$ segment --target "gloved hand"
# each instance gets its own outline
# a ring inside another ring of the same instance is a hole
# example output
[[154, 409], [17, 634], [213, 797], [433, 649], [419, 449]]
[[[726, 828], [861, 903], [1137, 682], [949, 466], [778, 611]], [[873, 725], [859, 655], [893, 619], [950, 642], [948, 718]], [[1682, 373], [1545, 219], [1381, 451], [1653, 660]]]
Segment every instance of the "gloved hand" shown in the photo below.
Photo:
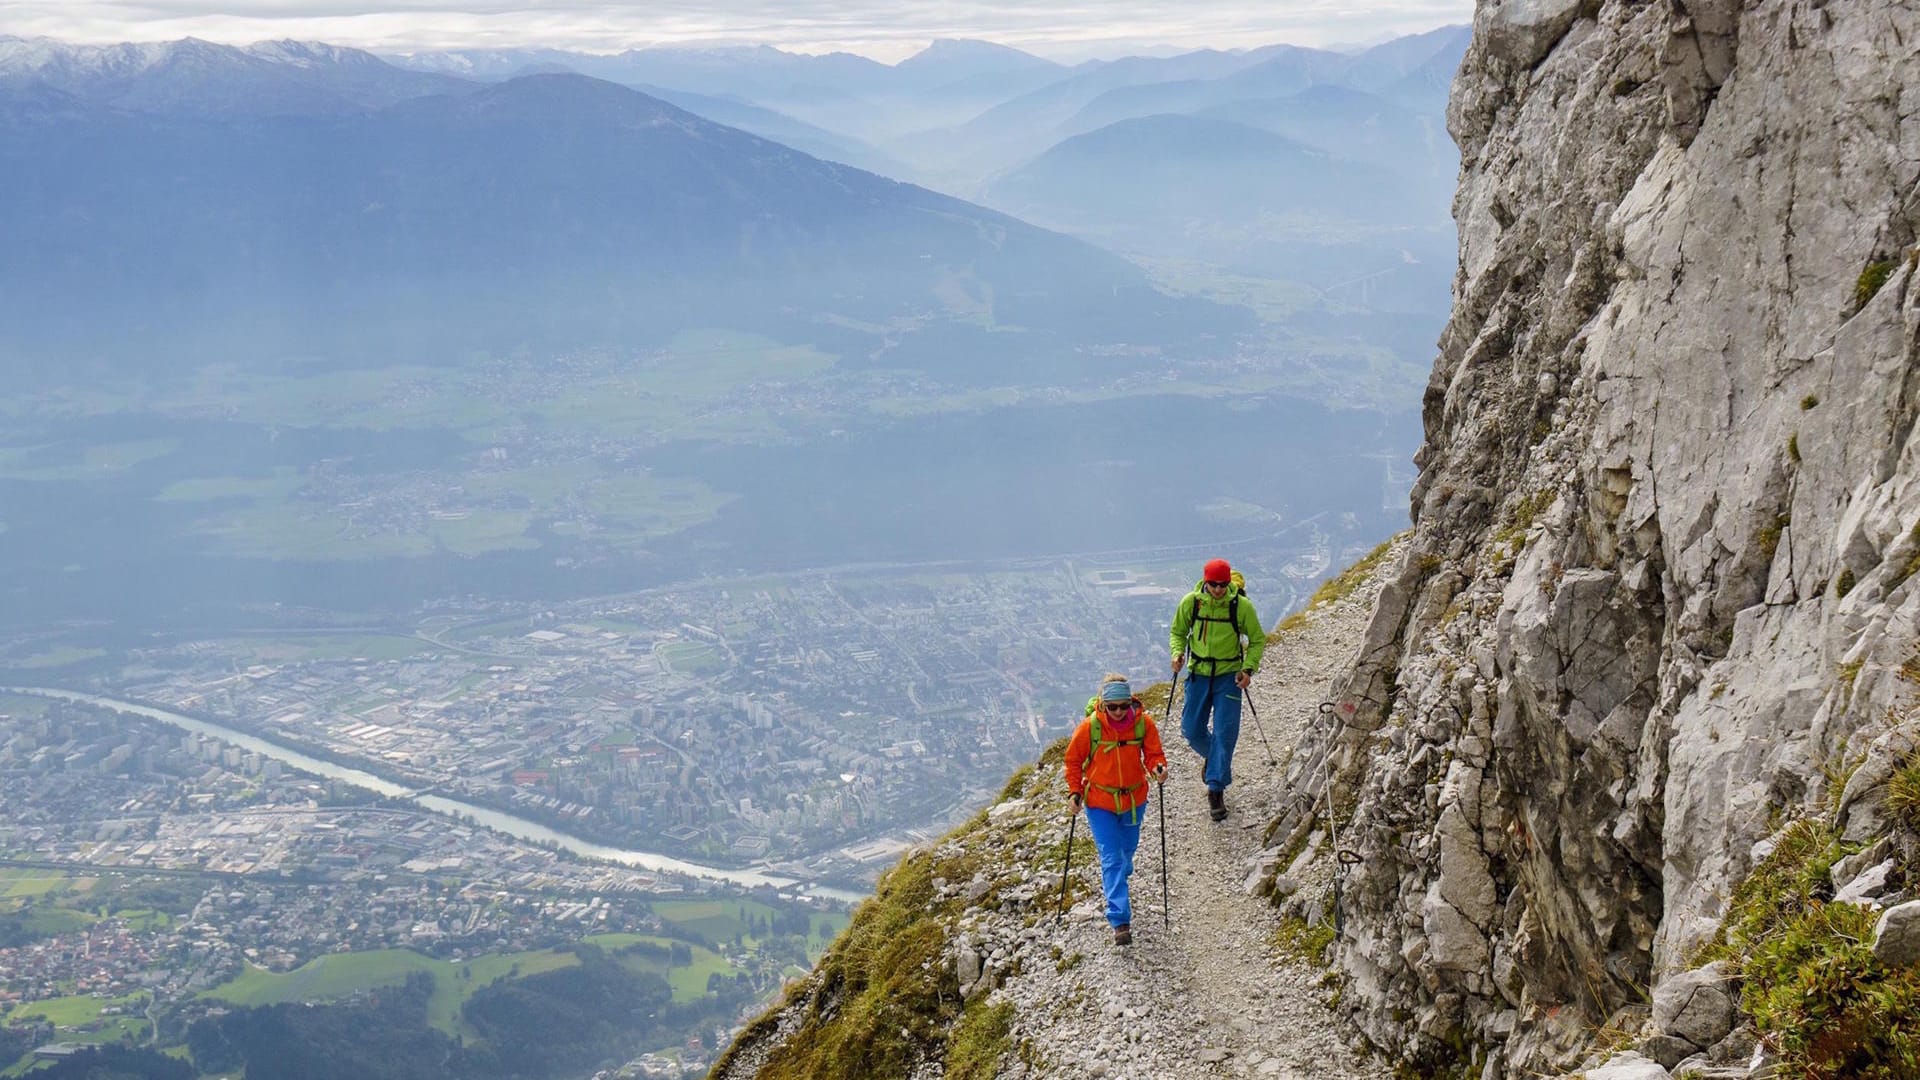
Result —
[[1244, 670], [1236, 673], [1235, 683], [1238, 688], [1245, 689], [1250, 685], [1251, 677], [1249, 673]]

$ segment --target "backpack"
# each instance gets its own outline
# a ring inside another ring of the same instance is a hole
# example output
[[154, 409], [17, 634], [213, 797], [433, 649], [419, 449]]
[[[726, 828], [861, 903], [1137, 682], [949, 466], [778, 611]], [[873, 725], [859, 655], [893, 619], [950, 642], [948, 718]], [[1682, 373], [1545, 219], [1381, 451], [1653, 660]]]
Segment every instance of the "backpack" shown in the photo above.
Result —
[[[1103, 735], [1103, 712], [1098, 707], [1098, 697], [1089, 701], [1090, 743], [1089, 762], [1098, 754], [1109, 753], [1128, 747], [1137, 747], [1143, 755], [1148, 718], [1144, 705], [1137, 696], [1131, 700], [1136, 712], [1133, 737], [1128, 739], [1106, 739]], [[1090, 785], [1106, 792], [1116, 801], [1117, 813], [1123, 816], [1139, 806], [1133, 802], [1133, 793], [1138, 787], [1122, 789], [1094, 783]]]
[[[1246, 594], [1244, 575], [1238, 569], [1231, 571], [1228, 594], [1228, 612], [1225, 620], [1201, 614], [1199, 600], [1204, 591], [1204, 582], [1197, 583], [1189, 598], [1193, 600], [1191, 621], [1187, 635], [1189, 655], [1193, 639], [1201, 633], [1202, 623], [1226, 622], [1233, 631], [1235, 640], [1239, 645], [1239, 654], [1232, 659], [1241, 660], [1245, 658], [1245, 644], [1241, 639], [1238, 623], [1238, 600]], [[1196, 662], [1205, 661], [1215, 665], [1228, 659], [1224, 657], [1214, 658], [1193, 657]]]

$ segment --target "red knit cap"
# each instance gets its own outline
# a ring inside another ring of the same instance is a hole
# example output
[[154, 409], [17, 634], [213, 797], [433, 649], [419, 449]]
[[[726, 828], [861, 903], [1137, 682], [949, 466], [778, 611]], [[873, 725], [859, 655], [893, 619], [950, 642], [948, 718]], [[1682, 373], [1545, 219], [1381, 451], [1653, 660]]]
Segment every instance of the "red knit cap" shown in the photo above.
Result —
[[1203, 568], [1203, 580], [1209, 582], [1229, 582], [1231, 577], [1231, 567], [1226, 560], [1217, 558], [1207, 562]]

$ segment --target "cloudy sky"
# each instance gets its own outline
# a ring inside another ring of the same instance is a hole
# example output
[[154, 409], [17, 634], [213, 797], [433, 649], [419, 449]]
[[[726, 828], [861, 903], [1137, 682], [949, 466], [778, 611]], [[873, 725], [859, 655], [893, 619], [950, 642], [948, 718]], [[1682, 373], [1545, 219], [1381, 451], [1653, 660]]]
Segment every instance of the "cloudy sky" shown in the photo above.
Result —
[[633, 3], [587, 0], [0, 0], [0, 33], [99, 43], [194, 36], [233, 44], [288, 37], [388, 49], [543, 45], [599, 51], [663, 44], [766, 43], [808, 52], [847, 49], [891, 62], [940, 37], [985, 38], [1062, 59], [1117, 55], [1153, 46], [1234, 48], [1284, 41], [1304, 45], [1363, 43], [1471, 19], [1473, 0], [870, 0], [655, 0]]

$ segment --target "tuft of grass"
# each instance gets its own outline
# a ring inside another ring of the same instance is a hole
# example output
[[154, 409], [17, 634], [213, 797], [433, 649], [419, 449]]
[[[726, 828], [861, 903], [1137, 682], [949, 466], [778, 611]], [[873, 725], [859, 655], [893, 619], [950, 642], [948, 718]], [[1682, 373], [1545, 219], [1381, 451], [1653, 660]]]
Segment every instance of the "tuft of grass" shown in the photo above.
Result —
[[1834, 758], [1821, 764], [1821, 771], [1827, 786], [1827, 808], [1829, 820], [1836, 817], [1840, 811], [1845, 789], [1852, 776], [1866, 760], [1866, 755], [1849, 756], [1847, 744], [1843, 741]]
[[1027, 783], [1035, 773], [1036, 765], [1026, 765], [1016, 770], [1009, 778], [995, 801], [999, 803], [1008, 801], [1020, 797]]
[[1037, 763], [1037, 767], [1041, 769], [1063, 766], [1066, 751], [1070, 738], [1062, 737], [1051, 744], [1043, 751]]
[[1835, 595], [1837, 599], [1846, 597], [1852, 590], [1857, 582], [1852, 568], [1844, 568], [1834, 582]]
[[1819, 402], [1819, 398], [1815, 395], [1809, 394], [1802, 398], [1800, 404], [1801, 411], [1808, 411], [1818, 406]]
[[1014, 1007], [1009, 1001], [987, 1006], [984, 995], [966, 1008], [947, 1046], [944, 1077], [948, 1080], [991, 1080], [999, 1074], [998, 1063], [1015, 1049], [1010, 1036]]
[[1335, 940], [1336, 932], [1334, 928], [1325, 924], [1313, 925], [1298, 917], [1291, 917], [1282, 920], [1272, 935], [1272, 943], [1284, 953], [1316, 966], [1323, 964], [1325, 949]]
[[1512, 505], [1502, 525], [1490, 535], [1486, 547], [1495, 564], [1507, 569], [1525, 547], [1529, 531], [1540, 515], [1552, 505], [1557, 496], [1556, 488], [1543, 488], [1523, 496]]
[[1914, 554], [1890, 577], [1887, 589], [1889, 593], [1903, 584], [1916, 573], [1920, 571], [1920, 550], [1916, 550]]
[[1557, 496], [1555, 489], [1549, 488], [1542, 488], [1527, 495], [1514, 504], [1509, 519], [1509, 526], [1512, 531], [1522, 535], [1530, 529], [1540, 514], [1550, 507]]
[[1763, 562], [1771, 562], [1777, 551], [1779, 542], [1784, 532], [1791, 524], [1791, 514], [1782, 513], [1769, 525], [1759, 530], [1757, 537]]
[[1840, 663], [1837, 669], [1838, 680], [1848, 696], [1851, 696], [1858, 677], [1864, 666], [1864, 657], [1851, 661]]
[[1789, 458], [1793, 463], [1797, 464], [1802, 461], [1801, 453], [1797, 441], [1797, 431], [1790, 434], [1789, 438], [1786, 445], [1786, 450]]
[[1840, 840], [1837, 833], [1820, 822], [1803, 818], [1786, 827], [1773, 849], [1733, 891], [1719, 934], [1699, 960], [1740, 959], [1782, 929], [1787, 921], [1806, 913], [1832, 895], [1831, 867], [1854, 849]]
[[1920, 651], [1916, 651], [1905, 660], [1898, 671], [1899, 678], [1911, 683], [1920, 683]]
[[1853, 296], [1855, 312], [1867, 305], [1884, 285], [1898, 265], [1897, 260], [1874, 261], [1866, 265], [1857, 279]]
[[1914, 754], [1889, 777], [1886, 799], [1887, 809], [1909, 829], [1920, 833], [1920, 754]]

